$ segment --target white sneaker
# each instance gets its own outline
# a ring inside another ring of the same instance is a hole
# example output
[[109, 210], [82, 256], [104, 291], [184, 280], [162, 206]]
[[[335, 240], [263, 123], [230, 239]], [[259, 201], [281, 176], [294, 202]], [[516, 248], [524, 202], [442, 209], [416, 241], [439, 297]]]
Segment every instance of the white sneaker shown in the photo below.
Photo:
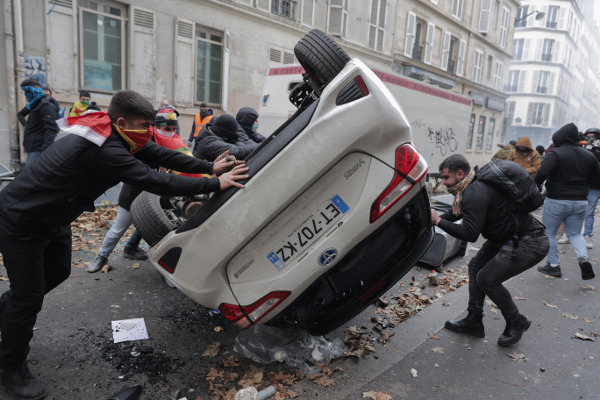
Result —
[[562, 234], [564, 235], [559, 239], [557, 241], [558, 244], [565, 244], [569, 243], [569, 239], [567, 238], [566, 234]]
[[591, 238], [592, 237], [584, 236], [586, 244], [586, 246], [588, 249], [592, 249], [593, 248], [593, 244]]

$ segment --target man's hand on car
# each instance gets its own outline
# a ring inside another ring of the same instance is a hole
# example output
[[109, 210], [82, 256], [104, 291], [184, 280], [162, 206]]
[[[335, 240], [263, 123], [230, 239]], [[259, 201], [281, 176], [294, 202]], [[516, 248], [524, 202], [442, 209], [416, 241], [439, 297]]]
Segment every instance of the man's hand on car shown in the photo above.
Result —
[[240, 165], [245, 164], [244, 161], [239, 161], [233, 156], [229, 156], [229, 149], [216, 158], [213, 167], [213, 173], [219, 175], [227, 171], [235, 165]]
[[233, 187], [244, 188], [245, 186], [236, 181], [241, 180], [248, 179], [249, 175], [243, 174], [250, 169], [243, 163], [235, 166], [231, 171], [224, 173], [218, 177], [220, 184], [220, 190], [223, 190], [233, 186]]
[[433, 225], [438, 225], [439, 222], [441, 218], [440, 218], [435, 209], [432, 208], [431, 211], [431, 218]]

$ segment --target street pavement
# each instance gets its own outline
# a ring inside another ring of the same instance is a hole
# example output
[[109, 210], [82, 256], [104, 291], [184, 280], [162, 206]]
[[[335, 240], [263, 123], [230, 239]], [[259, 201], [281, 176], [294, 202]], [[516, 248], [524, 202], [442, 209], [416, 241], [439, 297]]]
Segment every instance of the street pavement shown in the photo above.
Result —
[[[547, 278], [534, 268], [506, 283], [521, 311], [534, 322], [518, 344], [508, 348], [499, 347], [495, 342], [505, 326], [501, 315], [487, 303], [484, 320], [487, 337], [480, 339], [444, 330], [444, 321], [464, 316], [467, 302], [467, 285], [447, 294], [393, 329], [394, 334], [384, 347], [374, 343], [375, 352], [361, 359], [346, 357], [330, 363], [333, 383], [324, 387], [307, 378], [296, 383], [290, 388], [303, 399], [517, 399], [597, 399], [600, 355], [595, 335], [600, 329], [598, 278], [582, 282], [573, 250], [568, 245], [560, 245], [563, 279]], [[30, 368], [48, 387], [48, 400], [107, 399], [122, 388], [138, 384], [143, 386], [141, 399], [212, 399], [216, 392], [208, 391], [207, 376], [212, 368], [241, 373], [255, 367], [263, 368], [266, 374], [289, 373], [294, 370], [278, 362], [263, 366], [241, 358], [239, 367], [224, 368], [223, 358], [232, 355], [237, 328], [170, 288], [148, 262], [132, 262], [119, 256], [122, 242], [109, 260], [114, 269], [106, 274], [89, 274], [79, 267], [82, 261], [93, 259], [93, 248], [84, 249], [74, 254], [74, 265], [71, 278], [48, 295], [37, 323], [30, 356]], [[130, 355], [131, 346], [112, 344], [110, 321], [140, 317], [145, 319], [150, 338], [137, 343], [151, 347], [153, 354], [137, 359]], [[371, 318], [376, 316], [374, 305], [344, 326], [372, 326]], [[600, 276], [600, 233], [593, 238], [594, 248], [589, 251], [596, 273]], [[464, 257], [451, 258], [441, 269], [450, 269], [463, 265], [476, 253], [472, 250]], [[214, 358], [203, 356], [207, 346], [215, 342], [222, 343], [221, 355]], [[412, 270], [402, 282], [409, 282], [411, 276], [428, 273], [428, 267], [419, 266]], [[347, 333], [343, 327], [327, 335], [328, 340], [342, 339]], [[0, 282], [0, 293], [8, 288], [9, 282]], [[100, 240], [105, 231], [90, 233]], [[576, 338], [576, 334], [584, 335], [595, 341]], [[388, 295], [407, 289], [392, 288]]]

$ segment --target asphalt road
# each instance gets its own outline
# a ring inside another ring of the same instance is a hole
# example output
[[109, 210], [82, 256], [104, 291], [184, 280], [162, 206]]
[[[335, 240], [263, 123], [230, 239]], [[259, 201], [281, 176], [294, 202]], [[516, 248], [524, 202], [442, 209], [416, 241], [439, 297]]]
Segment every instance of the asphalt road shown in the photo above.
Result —
[[[238, 330], [219, 315], [214, 315], [168, 286], [148, 262], [132, 262], [113, 252], [110, 262], [114, 268], [107, 273], [88, 274], [80, 265], [94, 257], [93, 248], [83, 248], [75, 253], [71, 277], [46, 297], [43, 310], [39, 315], [30, 355], [30, 368], [48, 387], [48, 399], [107, 399], [121, 389], [138, 384], [144, 388], [140, 399], [198, 399], [227, 398], [226, 389], [246, 375], [260, 371], [264, 376], [258, 387], [275, 381], [285, 383], [288, 396], [290, 390], [307, 399], [360, 399], [379, 394], [381, 399], [465, 399], [576, 399], [596, 399], [600, 356], [597, 341], [577, 339], [576, 332], [594, 339], [599, 325], [598, 291], [581, 286], [596, 286], [596, 279], [582, 282], [570, 245], [561, 245], [564, 278], [548, 279], [533, 269], [510, 281], [508, 285], [522, 312], [533, 320], [532, 326], [516, 346], [507, 349], [496, 346], [496, 339], [502, 333], [504, 322], [488, 303], [484, 320], [487, 336], [482, 340], [443, 330], [444, 321], [461, 315], [466, 307], [467, 297], [466, 286], [446, 294], [416, 315], [388, 331], [394, 334], [385, 345], [373, 342], [374, 352], [362, 358], [346, 357], [330, 363], [328, 381], [297, 378], [296, 370], [281, 363], [261, 365], [240, 357], [237, 362], [228, 362]], [[113, 344], [111, 321], [144, 317], [149, 335], [149, 340]], [[372, 331], [371, 318], [380, 317], [373, 306], [348, 324]], [[403, 286], [394, 287], [385, 298], [406, 292], [412, 277], [422, 278], [428, 270], [416, 268], [403, 280]], [[590, 253], [596, 272], [600, 274], [600, 240], [595, 238], [595, 247]], [[443, 268], [454, 269], [464, 264], [475, 253], [470, 251], [465, 258], [453, 258]], [[202, 356], [209, 345], [216, 342], [221, 343], [221, 350], [216, 357]], [[342, 328], [327, 335], [329, 339], [343, 338], [347, 332]], [[134, 345], [146, 346], [138, 357], [131, 354]], [[0, 282], [0, 292], [8, 288], [9, 282]], [[87, 233], [101, 238], [104, 230]]]

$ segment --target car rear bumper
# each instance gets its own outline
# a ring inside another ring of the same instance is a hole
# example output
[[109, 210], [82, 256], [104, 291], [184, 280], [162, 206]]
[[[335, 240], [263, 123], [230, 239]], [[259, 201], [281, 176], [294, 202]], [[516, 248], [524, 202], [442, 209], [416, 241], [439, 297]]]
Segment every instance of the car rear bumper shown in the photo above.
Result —
[[431, 224], [430, 205], [426, 190], [422, 188], [416, 196], [383, 225], [353, 248], [348, 254], [283, 311], [268, 323], [276, 326], [291, 327], [308, 330], [311, 334], [320, 335], [335, 329], [359, 313], [390, 288], [409, 271], [425, 252], [433, 239], [434, 231]]

